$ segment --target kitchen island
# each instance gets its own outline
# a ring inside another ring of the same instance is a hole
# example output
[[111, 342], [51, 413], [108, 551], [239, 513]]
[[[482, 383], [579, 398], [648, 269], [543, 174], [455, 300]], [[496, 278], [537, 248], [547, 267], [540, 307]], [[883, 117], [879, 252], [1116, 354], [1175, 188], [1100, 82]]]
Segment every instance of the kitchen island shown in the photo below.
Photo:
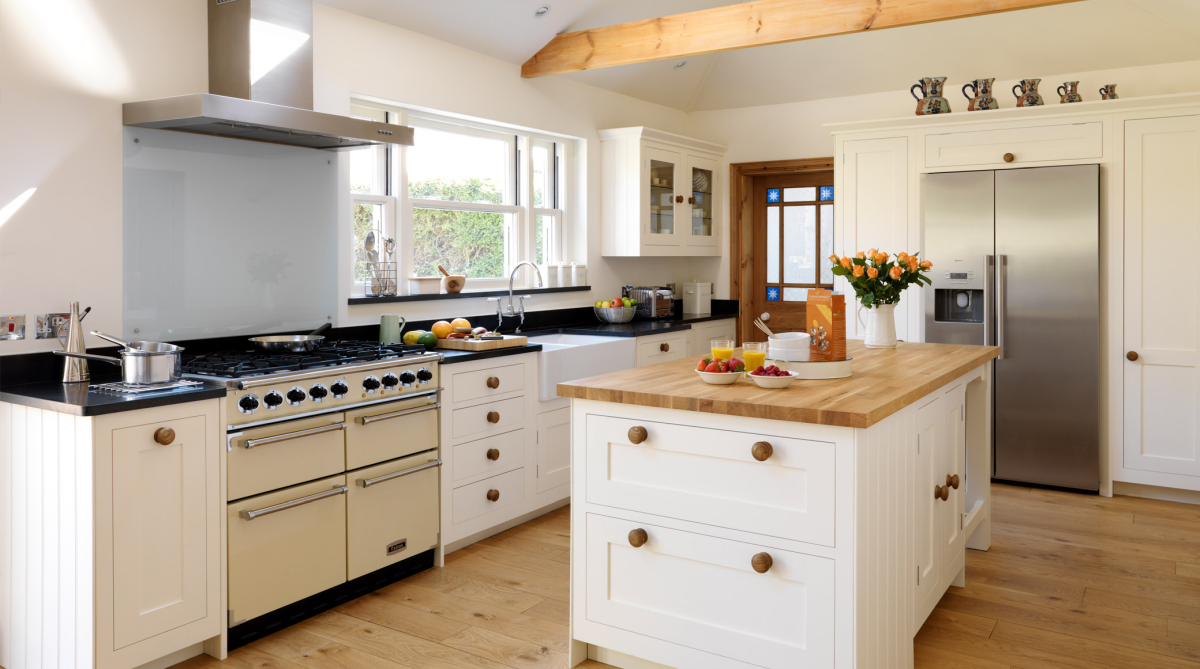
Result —
[[986, 550], [990, 543], [991, 365], [998, 348], [901, 342], [897, 349], [871, 349], [851, 340], [854, 375], [844, 379], [794, 382], [788, 389], [764, 391], [745, 378], [732, 386], [706, 386], [694, 372], [693, 358], [559, 384], [558, 394], [572, 399], [571, 665], [590, 657], [619, 667], [734, 668], [912, 667], [914, 635], [950, 584], [964, 584], [965, 548]]

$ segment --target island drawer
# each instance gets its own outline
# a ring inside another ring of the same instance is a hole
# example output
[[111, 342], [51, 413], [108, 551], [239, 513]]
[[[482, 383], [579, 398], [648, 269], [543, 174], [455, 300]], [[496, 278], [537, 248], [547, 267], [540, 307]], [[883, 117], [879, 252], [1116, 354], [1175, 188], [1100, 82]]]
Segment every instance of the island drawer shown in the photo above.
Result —
[[514, 431], [456, 445], [452, 447], [452, 463], [453, 481], [459, 481], [487, 473], [497, 473], [507, 469], [523, 466], [525, 455], [525, 433], [522, 428]]
[[586, 496], [589, 503], [630, 510], [831, 547], [835, 544], [835, 449], [832, 443], [595, 415], [587, 415]]
[[464, 408], [454, 409], [452, 417], [452, 438], [457, 440], [477, 435], [481, 437], [492, 434], [510, 431], [525, 426], [526, 401], [522, 396]]
[[453, 375], [452, 392], [452, 402], [456, 403], [523, 390], [525, 377], [525, 365], [520, 363], [505, 366], [459, 373]]
[[758, 666], [782, 669], [796, 667], [833, 667], [834, 658], [834, 560], [588, 513], [586, 517], [586, 557], [585, 607], [586, 620]]
[[525, 487], [524, 472], [522, 468], [456, 488], [453, 492], [453, 522], [457, 524], [524, 501], [525, 495]]

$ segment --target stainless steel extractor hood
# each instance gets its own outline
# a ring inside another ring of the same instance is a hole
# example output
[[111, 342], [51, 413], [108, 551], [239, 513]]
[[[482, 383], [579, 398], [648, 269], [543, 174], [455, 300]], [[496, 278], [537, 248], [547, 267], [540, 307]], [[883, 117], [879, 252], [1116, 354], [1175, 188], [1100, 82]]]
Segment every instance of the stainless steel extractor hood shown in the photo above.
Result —
[[413, 145], [412, 128], [312, 111], [312, 9], [310, 0], [208, 0], [209, 93], [199, 93], [123, 104], [123, 125], [165, 129], [320, 149], [349, 149], [380, 144]]

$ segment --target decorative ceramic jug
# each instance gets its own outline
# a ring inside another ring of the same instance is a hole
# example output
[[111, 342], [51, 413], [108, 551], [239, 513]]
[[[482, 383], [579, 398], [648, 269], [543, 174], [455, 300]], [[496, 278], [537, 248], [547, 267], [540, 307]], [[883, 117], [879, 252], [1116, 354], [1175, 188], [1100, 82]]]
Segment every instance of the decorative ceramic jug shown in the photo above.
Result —
[[1116, 84], [1108, 84], [1099, 89], [1102, 100], [1106, 100], [1119, 99], [1116, 90]]
[[[963, 86], [962, 91], [964, 96], [969, 100], [968, 111], [999, 109], [998, 103], [992, 95], [992, 86], [995, 80], [994, 78], [988, 78], [986, 79], [977, 79]], [[967, 88], [972, 89], [974, 95], [967, 95]]]
[[1078, 81], [1066, 82], [1057, 88], [1057, 92], [1060, 96], [1060, 103], [1070, 103], [1081, 102], [1082, 98], [1078, 91]]
[[866, 310], [866, 316], [864, 345], [869, 348], [897, 348], [897, 338], [894, 313], [895, 304], [877, 304], [868, 308], [860, 307], [856, 315], [861, 324], [861, 312]]
[[[1042, 97], [1038, 92], [1038, 86], [1041, 80], [1039, 79], [1025, 79], [1013, 87], [1013, 93], [1017, 100], [1017, 107], [1036, 106], [1045, 104]], [[1018, 95], [1017, 91], [1019, 88], [1021, 92]]]
[[[916, 110], [916, 115], [927, 115], [951, 112], [948, 100], [942, 96], [942, 90], [947, 77], [924, 77], [910, 88], [910, 93], [918, 102]], [[922, 90], [923, 97], [918, 97], [914, 91], [918, 88]]]

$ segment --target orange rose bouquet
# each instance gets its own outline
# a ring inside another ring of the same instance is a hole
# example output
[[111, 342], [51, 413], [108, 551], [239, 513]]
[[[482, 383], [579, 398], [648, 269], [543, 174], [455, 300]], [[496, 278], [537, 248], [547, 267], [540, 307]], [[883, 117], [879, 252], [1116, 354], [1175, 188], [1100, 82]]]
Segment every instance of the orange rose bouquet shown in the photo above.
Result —
[[867, 252], [860, 252], [853, 256], [840, 257], [835, 254], [830, 256], [833, 274], [844, 277], [854, 289], [857, 297], [863, 306], [868, 308], [897, 303], [903, 291], [912, 285], [931, 284], [931, 279], [926, 275], [932, 267], [931, 261], [918, 259], [918, 254], [899, 253], [896, 257], [870, 248]]

